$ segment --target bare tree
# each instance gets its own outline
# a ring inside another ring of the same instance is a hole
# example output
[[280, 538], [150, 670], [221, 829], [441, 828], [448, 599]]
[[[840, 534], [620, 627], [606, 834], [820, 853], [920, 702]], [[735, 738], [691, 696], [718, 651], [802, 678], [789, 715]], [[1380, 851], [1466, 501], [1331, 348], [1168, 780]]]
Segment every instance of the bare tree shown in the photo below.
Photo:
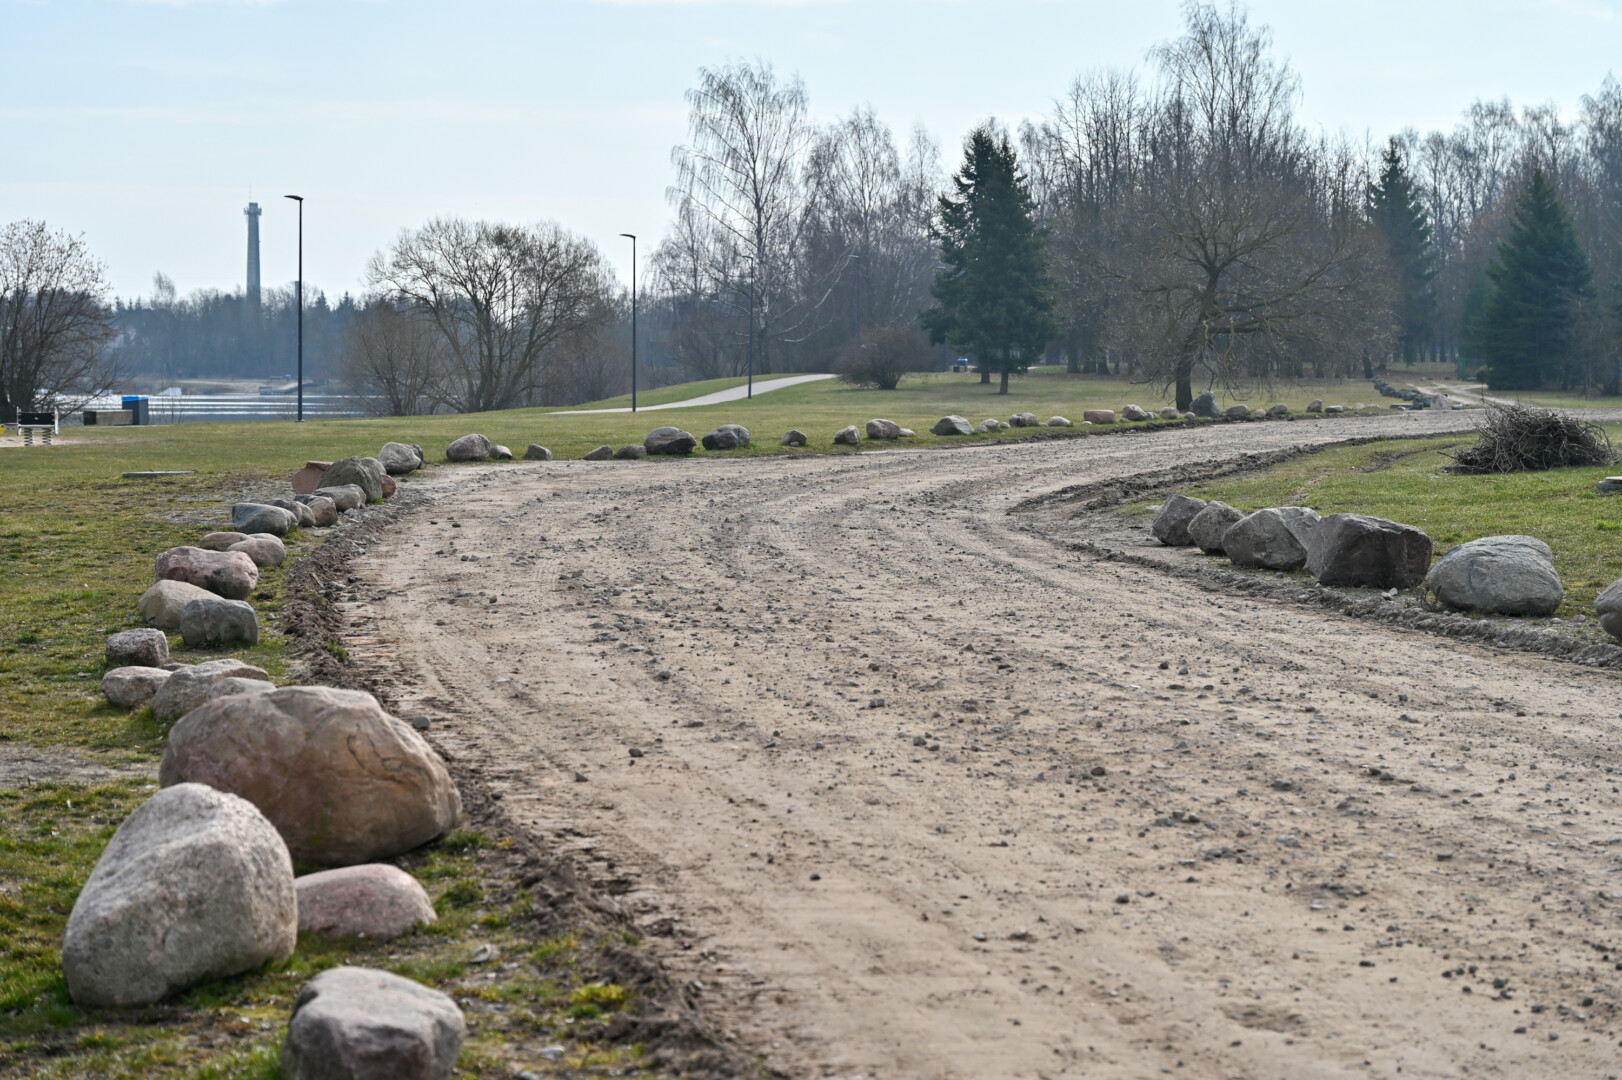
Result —
[[1055, 190], [1065, 193], [1053, 226], [1070, 234], [1056, 246], [1061, 296], [1068, 293], [1074, 337], [1102, 326], [1104, 342], [1136, 363], [1138, 377], [1172, 386], [1179, 409], [1190, 408], [1196, 379], [1230, 387], [1296, 372], [1330, 352], [1384, 332], [1379, 251], [1361, 214], [1364, 175], [1348, 148], [1308, 143], [1292, 119], [1298, 80], [1286, 65], [1272, 60], [1268, 30], [1250, 27], [1242, 10], [1190, 4], [1186, 34], [1151, 51], [1161, 79], [1154, 93], [1141, 99], [1128, 76], [1097, 77], [1076, 87], [1049, 127]]
[[550, 350], [571, 335], [584, 332], [613, 317], [614, 307], [604, 301], [610, 290], [601, 254], [593, 245], [550, 223], [528, 227], [440, 218], [415, 231], [403, 231], [388, 253], [375, 255], [368, 269], [371, 288], [413, 309], [432, 323], [444, 342], [449, 370], [443, 400], [458, 412], [486, 411], [539, 403], [543, 395]]
[[412, 416], [433, 414], [443, 399], [443, 385], [447, 370], [445, 339], [422, 313], [384, 298], [370, 302], [348, 330], [339, 369], [344, 381], [365, 400], [368, 411], [375, 415]]
[[25, 411], [52, 408], [73, 410], [107, 387], [115, 375], [107, 346], [111, 335], [107, 285], [102, 264], [91, 255], [82, 237], [51, 231], [43, 221], [22, 220], [0, 229], [0, 404]]
[[701, 256], [697, 297], [725, 298], [747, 313], [749, 291], [755, 292], [755, 370], [770, 373], [776, 344], [802, 335], [822, 297], [808, 296], [798, 287], [796, 262], [804, 218], [805, 189], [801, 173], [814, 130], [808, 120], [805, 88], [798, 78], [780, 84], [769, 64], [758, 62], [699, 69], [699, 86], [689, 91], [689, 143], [672, 151], [678, 182], [667, 192], [695, 245], [693, 253]]

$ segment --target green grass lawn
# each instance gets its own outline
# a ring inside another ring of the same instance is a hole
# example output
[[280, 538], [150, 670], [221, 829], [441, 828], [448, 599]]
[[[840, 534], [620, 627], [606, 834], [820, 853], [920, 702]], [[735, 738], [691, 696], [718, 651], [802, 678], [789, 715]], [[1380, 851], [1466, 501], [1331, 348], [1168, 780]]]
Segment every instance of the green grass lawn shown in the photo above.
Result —
[[[1461, 543], [1488, 535], [1521, 534], [1537, 537], [1550, 545], [1567, 594], [1559, 616], [1590, 612], [1595, 594], [1622, 576], [1622, 497], [1597, 495], [1593, 485], [1618, 467], [1571, 468], [1509, 475], [1475, 476], [1446, 473], [1447, 449], [1474, 441], [1456, 436], [1419, 440], [1388, 440], [1303, 456], [1267, 470], [1189, 489], [1186, 494], [1222, 500], [1244, 511], [1279, 505], [1307, 505], [1324, 514], [1351, 512], [1370, 514], [1419, 527], [1434, 539], [1436, 556]], [[1137, 504], [1131, 512], [1150, 513], [1157, 504]], [[1622, 427], [1607, 429], [1613, 441], [1622, 439]]]

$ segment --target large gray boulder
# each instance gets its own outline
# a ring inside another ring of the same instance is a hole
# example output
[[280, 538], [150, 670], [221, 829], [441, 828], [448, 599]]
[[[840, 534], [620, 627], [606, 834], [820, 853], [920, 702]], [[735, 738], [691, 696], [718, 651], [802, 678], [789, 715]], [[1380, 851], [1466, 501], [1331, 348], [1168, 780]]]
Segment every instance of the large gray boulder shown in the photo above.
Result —
[[228, 648], [257, 645], [259, 639], [259, 629], [255, 609], [246, 602], [215, 597], [190, 601], [182, 612], [180, 631], [188, 648]]
[[832, 441], [838, 445], [858, 445], [860, 438], [860, 432], [854, 425], [850, 425], [835, 433]]
[[367, 499], [365, 491], [357, 485], [342, 485], [338, 486], [317, 488], [313, 493], [314, 497], [325, 498], [332, 502], [339, 513], [366, 505]]
[[493, 448], [490, 440], [480, 434], [469, 434], [455, 440], [447, 446], [445, 453], [446, 459], [453, 462], [464, 462], [484, 459], [490, 455]]
[[73, 1001], [85, 1007], [132, 1007], [149, 1005], [202, 980], [228, 977], [292, 955], [297, 939], [298, 916], [292, 863], [286, 845], [265, 817], [246, 800], [201, 784], [183, 784], [159, 791], [134, 811], [116, 831], [72, 907], [62, 945], [62, 966]]
[[208, 551], [225, 551], [235, 544], [250, 538], [249, 534], [233, 531], [218, 531], [208, 533], [199, 540], [196, 546]]
[[1447, 608], [1488, 614], [1546, 616], [1554, 614], [1565, 597], [1549, 545], [1531, 536], [1504, 535], [1481, 538], [1452, 548], [1428, 571], [1425, 585]]
[[628, 444], [615, 451], [613, 456], [617, 460], [644, 460], [648, 455], [646, 448], [640, 444]]
[[1193, 519], [1207, 504], [1205, 500], [1173, 493], [1162, 506], [1151, 524], [1151, 532], [1165, 546], [1188, 546], [1194, 543], [1189, 533], [1189, 525]]
[[425, 462], [424, 452], [418, 444], [406, 444], [392, 441], [384, 444], [377, 459], [389, 475], [399, 476], [408, 474], [422, 467]]
[[169, 648], [167, 635], [160, 630], [148, 627], [117, 632], [108, 638], [105, 649], [105, 659], [108, 667], [139, 666], [158, 668], [169, 661]]
[[735, 424], [724, 424], [702, 437], [702, 445], [707, 450], [726, 450], [750, 446], [751, 434], [748, 428]]
[[534, 461], [548, 461], [553, 460], [553, 454], [548, 448], [532, 442], [526, 449], [523, 459]]
[[1601, 592], [1595, 599], [1595, 608], [1601, 627], [1614, 638], [1622, 639], [1622, 579], [1618, 579]]
[[1190, 519], [1187, 525], [1187, 531], [1191, 542], [1199, 547], [1206, 554], [1224, 554], [1223, 538], [1228, 529], [1243, 517], [1242, 513], [1229, 505], [1218, 500], [1211, 500]]
[[264, 503], [245, 502], [232, 505], [233, 530], [245, 534], [267, 533], [281, 537], [298, 525], [298, 516], [291, 511]]
[[182, 614], [187, 603], [195, 599], [212, 597], [216, 594], [187, 582], [172, 580], [163, 580], [157, 582], [146, 591], [138, 602], [138, 609], [142, 617], [151, 627], [166, 631], [178, 631]]
[[262, 568], [278, 565], [285, 560], [287, 553], [285, 545], [280, 539], [270, 534], [260, 534], [234, 544], [226, 550], [241, 552], [249, 556], [256, 566]]
[[612, 460], [615, 455], [615, 451], [613, 447], [608, 445], [603, 445], [595, 448], [584, 455], [582, 460], [591, 461], [603, 461]]
[[280, 1062], [283, 1080], [448, 1080], [457, 1061], [465, 1033], [465, 1021], [454, 1001], [446, 994], [388, 972], [342, 965], [320, 973], [302, 989], [296, 1000]]
[[182, 581], [230, 599], [245, 600], [259, 581], [259, 572], [252, 559], [241, 551], [213, 552], [182, 545], [163, 552], [155, 558], [155, 581], [171, 580]]
[[698, 445], [698, 441], [688, 432], [676, 427], [662, 426], [655, 429], [646, 436], [643, 444], [649, 455], [687, 455]]
[[780, 445], [793, 447], [803, 447], [807, 444], [808, 438], [805, 432], [798, 429], [789, 429], [783, 436], [780, 441]]
[[325, 527], [333, 525], [337, 521], [339, 510], [337, 504], [333, 499], [324, 495], [313, 495], [299, 496], [300, 503], [311, 513], [314, 525], [318, 527]]
[[1008, 421], [1012, 427], [1032, 427], [1039, 426], [1040, 421], [1035, 414], [1027, 411], [1013, 414]]
[[170, 671], [159, 667], [137, 666], [123, 666], [108, 671], [101, 680], [101, 688], [103, 693], [113, 705], [127, 710], [147, 705], [170, 677]]
[[[274, 506], [288, 511], [294, 515], [296, 524], [300, 527], [307, 527], [314, 526], [315, 522], [312, 514], [306, 506], [296, 498], [285, 498], [277, 497], [263, 500], [264, 505]], [[249, 534], [252, 535], [274, 535], [267, 533]], [[228, 544], [222, 551], [230, 549]]]
[[228, 678], [240, 678], [271, 682], [269, 675], [264, 670], [237, 660], [226, 658], [180, 668], [174, 672], [152, 700], [153, 712], [159, 720], [168, 721], [176, 720], [203, 704], [216, 684]]
[[211, 700], [192, 710], [171, 730], [159, 771], [160, 784], [199, 782], [243, 796], [260, 808], [281, 833], [296, 858], [319, 866], [341, 866], [389, 859], [450, 832], [461, 815], [461, 798], [442, 760], [410, 725], [386, 713], [369, 693], [305, 685]]
[[[353, 485], [363, 490], [367, 504], [379, 502], [384, 498], [385, 490], [384, 478], [386, 474], [383, 464], [375, 457], [351, 457], [334, 462], [322, 475], [317, 490]], [[249, 532], [261, 530], [243, 530]]]
[[1151, 419], [1151, 415], [1145, 410], [1134, 404], [1126, 404], [1121, 411], [1121, 416], [1124, 420], [1137, 422]]
[[871, 440], [892, 440], [900, 438], [901, 426], [890, 420], [881, 418], [875, 418], [866, 422], [865, 429], [867, 438]]
[[1248, 406], [1243, 404], [1235, 404], [1227, 409], [1224, 414], [1228, 419], [1245, 419], [1251, 416], [1252, 412]]
[[1281, 508], [1266, 508], [1244, 516], [1227, 530], [1223, 537], [1224, 551], [1236, 566], [1285, 571], [1300, 569], [1306, 563], [1307, 549]]
[[932, 433], [938, 436], [972, 435], [974, 431], [972, 423], [962, 416], [954, 414], [943, 417], [935, 423], [931, 429]]
[[1191, 410], [1196, 417], [1207, 418], [1213, 418], [1218, 416], [1220, 412], [1215, 394], [1209, 390], [1195, 397], [1191, 405]]
[[1423, 582], [1430, 565], [1433, 545], [1431, 539], [1419, 529], [1376, 517], [1358, 514], [1334, 514], [1322, 519], [1308, 548], [1307, 568], [1323, 585], [1383, 588], [1411, 588]]
[[492, 444], [491, 451], [491, 455], [492, 459], [500, 461], [507, 461], [514, 460], [514, 454], [509, 448], [501, 444]]

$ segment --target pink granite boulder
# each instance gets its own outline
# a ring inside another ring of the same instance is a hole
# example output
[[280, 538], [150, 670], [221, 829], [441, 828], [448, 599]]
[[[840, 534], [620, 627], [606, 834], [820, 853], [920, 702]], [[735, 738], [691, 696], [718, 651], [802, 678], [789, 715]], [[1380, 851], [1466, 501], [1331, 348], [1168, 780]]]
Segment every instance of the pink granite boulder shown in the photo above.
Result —
[[252, 558], [240, 551], [207, 551], [198, 547], [182, 546], [169, 549], [155, 559], [155, 581], [173, 580], [185, 582], [231, 600], [245, 600], [258, 583], [259, 571]]
[[297, 878], [299, 932], [328, 936], [359, 936], [374, 940], [391, 940], [419, 925], [433, 923], [437, 917], [426, 891], [414, 877], [393, 865], [373, 863], [316, 872]]

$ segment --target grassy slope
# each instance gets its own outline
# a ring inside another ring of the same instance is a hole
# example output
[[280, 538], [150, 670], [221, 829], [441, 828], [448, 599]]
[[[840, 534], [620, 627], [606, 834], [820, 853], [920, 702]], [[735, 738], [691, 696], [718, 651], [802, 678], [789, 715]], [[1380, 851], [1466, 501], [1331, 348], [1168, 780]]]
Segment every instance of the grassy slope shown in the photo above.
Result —
[[[1595, 594], [1622, 575], [1622, 497], [1597, 495], [1594, 484], [1617, 467], [1576, 468], [1498, 476], [1465, 476], [1444, 472], [1447, 448], [1470, 440], [1448, 437], [1415, 441], [1385, 441], [1305, 456], [1256, 474], [1231, 478], [1190, 490], [1189, 494], [1225, 501], [1244, 511], [1274, 505], [1309, 505], [1324, 513], [1364, 512], [1417, 526], [1433, 538], [1437, 557], [1458, 544], [1488, 535], [1523, 534], [1540, 538], [1551, 546], [1567, 594], [1560, 616], [1590, 612]], [[1614, 442], [1622, 437], [1622, 427], [1609, 430]], [[1133, 510], [1145, 514], [1151, 507], [1141, 504]]]

